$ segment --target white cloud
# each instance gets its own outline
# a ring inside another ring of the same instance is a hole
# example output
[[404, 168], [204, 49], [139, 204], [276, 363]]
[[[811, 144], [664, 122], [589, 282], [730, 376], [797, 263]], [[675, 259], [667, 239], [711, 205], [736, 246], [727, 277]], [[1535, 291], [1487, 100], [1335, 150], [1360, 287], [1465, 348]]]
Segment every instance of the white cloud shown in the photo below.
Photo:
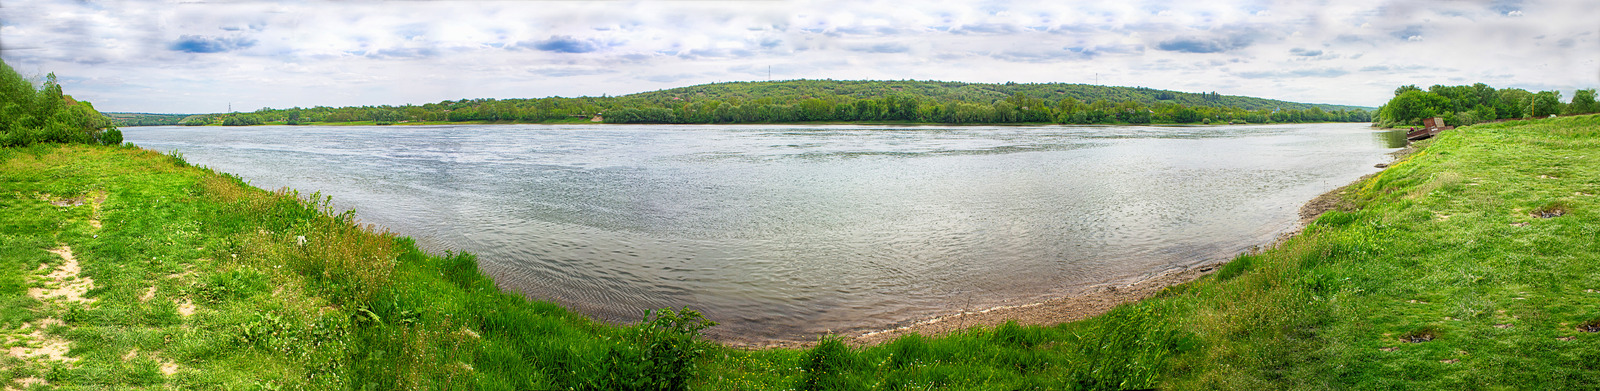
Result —
[[1125, 85], [1257, 96], [1298, 101], [1378, 105], [1396, 85], [1452, 83], [1452, 79], [1482, 81], [1498, 87], [1535, 86], [1568, 90], [1599, 85], [1594, 67], [1600, 51], [1572, 49], [1596, 46], [1595, 26], [1585, 16], [1600, 14], [1600, 4], [1523, 2], [1513, 10], [1472, 2], [1415, 4], [1359, 0], [1323, 4], [1238, 2], [1070, 2], [1010, 3], [847, 1], [743, 2], [528, 2], [98, 3], [21, 0], [0, 7], [0, 57], [21, 71], [56, 71], [71, 93], [109, 111], [218, 112], [231, 100], [236, 107], [398, 104], [481, 97], [499, 98], [620, 94], [715, 81], [764, 80], [770, 65], [774, 78], [929, 79], [981, 82], [1068, 82]]

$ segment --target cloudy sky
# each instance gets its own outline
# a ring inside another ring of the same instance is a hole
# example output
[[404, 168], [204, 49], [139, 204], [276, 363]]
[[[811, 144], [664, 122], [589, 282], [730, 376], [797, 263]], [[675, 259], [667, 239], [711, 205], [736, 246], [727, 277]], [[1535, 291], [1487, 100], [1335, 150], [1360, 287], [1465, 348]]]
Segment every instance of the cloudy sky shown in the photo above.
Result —
[[1563, 91], [1600, 87], [1600, 1], [1175, 1], [1040, 2], [892, 1], [569, 1], [547, 2], [489, 1], [338, 2], [7, 0], [0, 2], [0, 58], [24, 74], [57, 73], [69, 95], [94, 102], [101, 111], [197, 113], [272, 107], [418, 104], [465, 98], [510, 98], [623, 94], [710, 82], [763, 80], [772, 79], [892, 79], [1092, 83], [1253, 96], [1304, 102], [1378, 106], [1400, 85], [1471, 84]]

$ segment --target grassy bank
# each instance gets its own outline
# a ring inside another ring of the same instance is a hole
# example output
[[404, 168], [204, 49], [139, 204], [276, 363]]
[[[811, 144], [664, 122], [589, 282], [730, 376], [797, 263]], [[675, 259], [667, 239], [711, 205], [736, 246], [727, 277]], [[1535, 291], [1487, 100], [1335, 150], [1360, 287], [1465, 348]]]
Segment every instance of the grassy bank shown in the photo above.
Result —
[[910, 336], [863, 349], [830, 338], [807, 350], [737, 350], [689, 340], [699, 322], [671, 314], [632, 328], [599, 324], [550, 304], [500, 293], [468, 255], [429, 256], [408, 240], [354, 225], [350, 215], [330, 215], [322, 198], [254, 189], [232, 177], [189, 166], [180, 159], [134, 148], [53, 145], [0, 149], [0, 331], [10, 349], [0, 377], [18, 387], [257, 389], [653, 389], [656, 383], [702, 389], [1282, 389], [1286, 388], [1425, 389], [1508, 388], [1583, 389], [1600, 383], [1600, 318], [1600, 226], [1595, 210], [1600, 189], [1600, 117], [1584, 116], [1468, 127], [1444, 133], [1419, 152], [1346, 190], [1346, 206], [1321, 217], [1301, 235], [1269, 251], [1240, 257], [1213, 275], [1085, 321], [1047, 327], [1004, 325], [936, 337]]

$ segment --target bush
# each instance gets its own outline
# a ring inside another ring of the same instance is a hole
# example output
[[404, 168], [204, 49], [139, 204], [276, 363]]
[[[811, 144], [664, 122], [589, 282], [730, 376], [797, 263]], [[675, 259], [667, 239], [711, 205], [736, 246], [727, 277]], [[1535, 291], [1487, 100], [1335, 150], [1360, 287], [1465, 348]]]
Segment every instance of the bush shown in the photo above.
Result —
[[[64, 96], [54, 74], [48, 74], [41, 88], [35, 89], [31, 83], [0, 60], [0, 147], [11, 146], [24, 146], [43, 142], [66, 143], [102, 143], [102, 132], [106, 129], [115, 129], [108, 118], [96, 111], [90, 103], [77, 101]], [[114, 137], [120, 145], [121, 139], [119, 133]]]
[[123, 142], [123, 136], [119, 129], [112, 128], [105, 131], [99, 135], [99, 142], [104, 145], [121, 145]]
[[605, 371], [598, 388], [613, 390], [687, 390], [691, 379], [695, 362], [706, 354], [710, 343], [699, 339], [700, 331], [717, 323], [705, 319], [696, 311], [685, 308], [678, 312], [668, 309], [647, 312], [643, 322], [629, 330], [629, 338], [633, 344], [621, 344], [608, 351], [603, 367]]

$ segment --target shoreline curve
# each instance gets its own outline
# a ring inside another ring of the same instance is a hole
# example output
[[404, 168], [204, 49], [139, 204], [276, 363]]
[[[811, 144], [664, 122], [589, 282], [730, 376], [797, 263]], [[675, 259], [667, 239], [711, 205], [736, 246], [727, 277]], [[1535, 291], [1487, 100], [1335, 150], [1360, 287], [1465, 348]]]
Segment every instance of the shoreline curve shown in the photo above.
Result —
[[[869, 331], [859, 334], [842, 336], [847, 344], [858, 346], [876, 345], [892, 341], [900, 336], [913, 333], [933, 337], [961, 331], [977, 326], [994, 327], [1014, 320], [1020, 325], [1051, 325], [1082, 320], [1103, 314], [1123, 304], [1139, 301], [1156, 295], [1168, 287], [1190, 282], [1212, 273], [1231, 260], [1230, 259], [1199, 264], [1188, 268], [1166, 270], [1145, 278], [1110, 282], [1088, 286], [1076, 294], [1026, 304], [1006, 305], [974, 310], [968, 310], [911, 321], [906, 325]], [[1298, 211], [1299, 219], [1295, 227], [1281, 234], [1270, 243], [1255, 247], [1252, 252], [1273, 248], [1302, 232], [1309, 223], [1327, 211], [1350, 207], [1344, 196], [1348, 188], [1377, 174], [1369, 174], [1348, 184], [1324, 193], [1303, 204]], [[764, 341], [718, 341], [726, 346], [749, 349], [784, 348], [810, 348], [817, 341], [768, 340]], [[1398, 157], [1413, 152], [1412, 148], [1405, 148], [1390, 155]]]

